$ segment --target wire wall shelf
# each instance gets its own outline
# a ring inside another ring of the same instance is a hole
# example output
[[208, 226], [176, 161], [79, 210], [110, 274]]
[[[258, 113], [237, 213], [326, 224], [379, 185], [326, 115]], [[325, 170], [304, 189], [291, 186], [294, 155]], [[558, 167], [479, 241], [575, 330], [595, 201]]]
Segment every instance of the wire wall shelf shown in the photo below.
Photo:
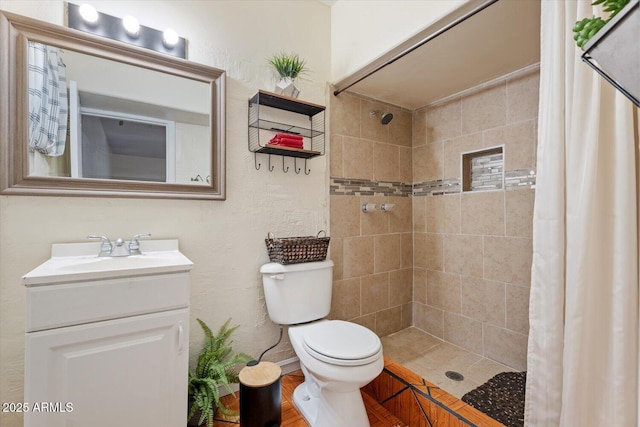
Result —
[[[306, 160], [318, 156], [325, 154], [325, 107], [320, 105], [261, 90], [249, 99], [248, 125], [248, 138], [249, 150], [254, 153], [255, 166], [258, 171], [261, 166], [257, 159], [257, 153], [269, 155], [269, 172], [275, 168], [271, 164], [271, 155], [278, 155], [283, 157], [283, 171], [288, 173], [289, 167], [285, 168], [284, 157], [294, 157], [294, 171], [299, 174], [301, 170], [297, 164], [297, 158], [305, 160], [305, 174], [309, 174], [311, 170], [307, 169]], [[270, 143], [276, 134], [288, 134], [303, 137], [303, 148], [294, 148]]]

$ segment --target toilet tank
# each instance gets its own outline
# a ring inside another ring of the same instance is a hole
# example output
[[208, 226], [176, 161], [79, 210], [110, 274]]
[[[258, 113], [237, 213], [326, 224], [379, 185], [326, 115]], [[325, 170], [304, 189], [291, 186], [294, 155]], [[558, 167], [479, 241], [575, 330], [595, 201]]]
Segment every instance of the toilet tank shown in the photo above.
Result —
[[319, 262], [313, 262], [285, 265], [274, 263], [265, 264], [259, 269], [262, 276], [266, 303], [269, 316], [274, 323], [287, 325], [302, 323], [323, 318], [328, 315], [331, 307], [332, 277], [333, 262], [330, 260]]

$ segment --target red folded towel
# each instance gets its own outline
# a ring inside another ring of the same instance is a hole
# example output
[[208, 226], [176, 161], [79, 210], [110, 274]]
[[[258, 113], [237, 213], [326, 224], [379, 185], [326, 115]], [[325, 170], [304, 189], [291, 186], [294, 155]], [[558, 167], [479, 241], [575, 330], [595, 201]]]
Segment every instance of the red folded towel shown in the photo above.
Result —
[[275, 140], [277, 141], [270, 141], [269, 144], [273, 145], [284, 146], [288, 147], [293, 148], [303, 149], [303, 144], [302, 142], [298, 143], [289, 142], [281, 141]]
[[304, 138], [300, 135], [291, 134], [287, 133], [277, 133], [274, 138], [285, 138], [294, 139], [302, 141], [303, 139]]
[[[289, 147], [294, 148], [303, 149], [303, 141], [302, 137], [298, 138], [292, 138], [288, 136], [293, 136], [295, 135], [283, 134], [278, 134], [269, 141], [269, 144], [273, 145], [277, 145]], [[283, 135], [282, 137], [278, 137], [278, 135]]]
[[276, 141], [286, 144], [299, 145], [303, 145], [303, 140], [299, 140], [287, 138], [277, 138]]

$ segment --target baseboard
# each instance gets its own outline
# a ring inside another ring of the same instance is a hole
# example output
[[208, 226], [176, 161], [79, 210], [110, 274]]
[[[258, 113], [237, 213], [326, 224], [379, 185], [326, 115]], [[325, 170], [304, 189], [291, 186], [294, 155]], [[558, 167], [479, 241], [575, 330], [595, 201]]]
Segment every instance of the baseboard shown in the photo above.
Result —
[[291, 373], [293, 371], [300, 369], [300, 365], [299, 358], [295, 357], [293, 357], [276, 363], [281, 367], [283, 375]]

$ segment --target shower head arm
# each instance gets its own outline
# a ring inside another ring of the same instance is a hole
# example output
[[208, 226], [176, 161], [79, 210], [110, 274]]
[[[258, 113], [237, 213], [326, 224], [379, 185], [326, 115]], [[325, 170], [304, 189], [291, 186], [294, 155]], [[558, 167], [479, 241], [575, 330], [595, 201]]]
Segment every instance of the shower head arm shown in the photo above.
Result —
[[374, 111], [370, 111], [370, 117], [375, 118], [373, 117], [380, 116], [382, 125], [386, 125], [390, 123], [394, 117], [392, 113], [388, 112], [384, 112], [379, 110], [372, 110]]

